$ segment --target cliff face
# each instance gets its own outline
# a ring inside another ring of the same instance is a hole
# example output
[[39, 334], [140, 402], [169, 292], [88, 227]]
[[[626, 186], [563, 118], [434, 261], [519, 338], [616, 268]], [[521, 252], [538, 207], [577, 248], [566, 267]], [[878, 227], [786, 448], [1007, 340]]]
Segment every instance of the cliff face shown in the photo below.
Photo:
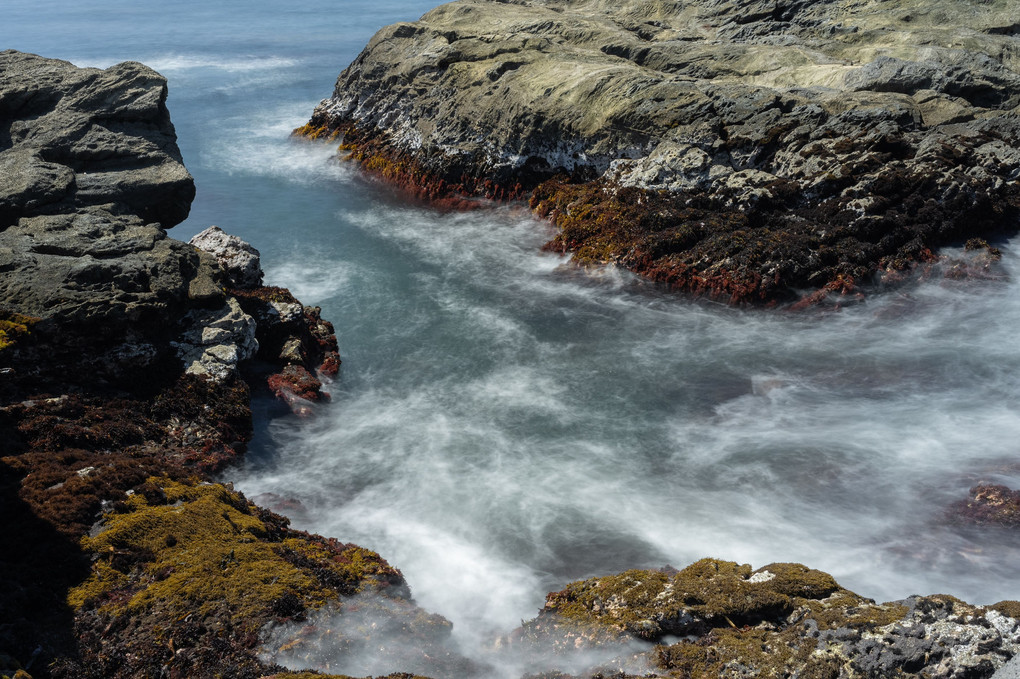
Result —
[[678, 288], [743, 303], [776, 303], [809, 291], [851, 292], [858, 283], [897, 278], [914, 263], [935, 260], [935, 247], [1017, 229], [1020, 125], [1020, 43], [1015, 22], [1020, 6], [1015, 0], [989, 2], [688, 0], [681, 2], [602, 2], [459, 0], [431, 11], [419, 21], [384, 27], [339, 78], [333, 96], [318, 105], [304, 135], [343, 134], [343, 147], [370, 169], [433, 197], [459, 193], [528, 198], [540, 214], [550, 216], [562, 231], [549, 248], [571, 250], [581, 262], [614, 261]]

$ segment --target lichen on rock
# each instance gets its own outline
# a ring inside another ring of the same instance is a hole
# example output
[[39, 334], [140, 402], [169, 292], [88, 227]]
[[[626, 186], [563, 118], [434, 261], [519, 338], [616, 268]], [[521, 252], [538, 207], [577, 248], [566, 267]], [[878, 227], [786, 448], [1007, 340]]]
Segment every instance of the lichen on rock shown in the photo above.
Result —
[[433, 200], [457, 193], [529, 200], [561, 230], [548, 249], [572, 252], [579, 263], [616, 263], [680, 290], [737, 304], [843, 303], [880, 284], [902, 281], [912, 267], [937, 260], [937, 248], [974, 237], [1015, 233], [1020, 226], [1019, 40], [1012, 29], [1018, 9], [1013, 0], [976, 5], [949, 1], [862, 3], [849, 0], [751, 2], [700, 0], [673, 3], [459, 0], [434, 9], [417, 21], [380, 29], [298, 134], [312, 138], [341, 138], [340, 151], [369, 170]]

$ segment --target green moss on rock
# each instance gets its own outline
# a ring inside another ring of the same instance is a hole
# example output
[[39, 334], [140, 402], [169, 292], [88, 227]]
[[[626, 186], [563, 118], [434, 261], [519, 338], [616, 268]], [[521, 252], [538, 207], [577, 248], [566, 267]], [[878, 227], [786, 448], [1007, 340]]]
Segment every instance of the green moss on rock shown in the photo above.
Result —
[[736, 627], [784, 617], [809, 600], [819, 600], [844, 591], [828, 574], [797, 564], [774, 564], [753, 572], [750, 566], [712, 559], [704, 559], [673, 575], [661, 571], [633, 570], [616, 575], [571, 583], [564, 590], [548, 595], [545, 611], [572, 623], [590, 627], [608, 627], [644, 638], [656, 639], [666, 634], [687, 634], [696, 630], [721, 626]]
[[377, 555], [359, 548], [345, 560], [333, 557], [328, 550], [300, 537], [272, 540], [276, 526], [268, 525], [241, 495], [220, 484], [191, 484], [153, 478], [148, 492], [133, 494], [116, 512], [105, 515], [103, 529], [96, 536], [82, 538], [82, 547], [96, 556], [90, 578], [70, 591], [67, 602], [76, 609], [90, 604], [132, 612], [156, 607], [172, 615], [210, 615], [214, 609], [226, 608], [234, 618], [259, 627], [271, 613], [274, 603], [289, 595], [300, 599], [302, 607], [317, 607], [339, 596], [337, 589], [328, 586], [309, 569], [285, 557], [286, 550], [306, 552], [308, 561], [330, 571], [353, 592], [367, 575], [384, 569]]
[[32, 327], [42, 319], [25, 315], [19, 313], [0, 311], [0, 351], [8, 348], [14, 345], [23, 338], [29, 335]]

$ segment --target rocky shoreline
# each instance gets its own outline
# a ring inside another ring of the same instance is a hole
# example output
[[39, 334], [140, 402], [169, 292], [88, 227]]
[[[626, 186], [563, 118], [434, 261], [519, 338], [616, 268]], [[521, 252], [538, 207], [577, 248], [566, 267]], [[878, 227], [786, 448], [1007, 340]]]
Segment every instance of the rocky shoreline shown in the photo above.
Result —
[[259, 658], [262, 629], [304, 619], [305, 611], [371, 592], [387, 602], [388, 615], [414, 629], [421, 643], [448, 634], [449, 623], [416, 608], [400, 573], [371, 550], [290, 529], [287, 519], [255, 505], [213, 476], [244, 452], [252, 431], [251, 392], [272, 393], [299, 415], [323, 397], [320, 380], [336, 375], [339, 359], [333, 327], [283, 288], [263, 286], [257, 250], [212, 226], [188, 244], [168, 238], [166, 231], [188, 216], [194, 183], [182, 162], [167, 108], [165, 79], [140, 63], [123, 63], [105, 70], [77, 68], [66, 62], [8, 51], [0, 53], [0, 324], [0, 441], [0, 505], [7, 520], [0, 553], [4, 592], [0, 599], [0, 675], [17, 677], [262, 676], [284, 668]]
[[185, 245], [165, 233], [186, 217], [194, 193], [165, 104], [166, 81], [142, 64], [124, 63], [102, 71], [6, 50], [0, 54], [0, 325], [0, 505], [8, 522], [0, 552], [4, 591], [0, 598], [0, 677], [310, 677], [322, 674], [285, 671], [284, 665], [328, 669], [367, 652], [394, 670], [435, 677], [501, 677], [516, 667], [534, 677], [890, 676], [989, 677], [1020, 651], [1020, 604], [1011, 601], [980, 608], [943, 595], [879, 604], [843, 589], [828, 575], [797, 564], [772, 564], [760, 569], [706, 558], [682, 570], [634, 571], [572, 583], [550, 595], [539, 615], [495, 643], [487, 664], [463, 657], [449, 642], [450, 622], [416, 606], [401, 573], [370, 549], [291, 529], [286, 518], [258, 506], [212, 475], [243, 454], [251, 432], [251, 392], [272, 393], [298, 415], [313, 414], [323, 380], [335, 375], [340, 362], [332, 326], [284, 289], [264, 286], [255, 248], [213, 227]]
[[560, 230], [546, 248], [571, 253], [577, 263], [615, 263], [676, 289], [740, 305], [843, 303], [877, 286], [898, 283], [917, 267], [939, 261], [938, 248], [965, 242], [974, 259], [954, 270], [983, 272], [997, 257], [988, 240], [1015, 233], [1020, 223], [1020, 54], [1015, 3], [915, 2], [693, 0], [681, 3], [460, 0], [432, 10], [416, 22], [384, 27], [338, 79], [333, 95], [318, 106], [300, 135], [341, 139], [341, 150], [366, 168], [424, 197], [457, 202], [458, 196], [525, 199]]

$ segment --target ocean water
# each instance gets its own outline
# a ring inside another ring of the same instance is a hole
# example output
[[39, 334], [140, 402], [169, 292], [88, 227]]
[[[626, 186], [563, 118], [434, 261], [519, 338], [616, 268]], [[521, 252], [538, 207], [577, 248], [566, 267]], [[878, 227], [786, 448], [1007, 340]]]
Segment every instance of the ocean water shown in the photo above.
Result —
[[170, 80], [169, 104], [186, 164], [197, 179], [198, 193], [190, 218], [170, 234], [184, 240], [213, 223], [259, 247], [269, 283], [284, 285], [335, 322], [344, 364], [330, 388], [333, 400], [308, 419], [259, 417], [257, 438], [245, 463], [225, 475], [251, 498], [270, 493], [300, 502], [293, 525], [371, 547], [402, 569], [419, 604], [454, 621], [456, 638], [470, 654], [534, 615], [548, 593], [573, 579], [636, 567], [684, 566], [707, 555], [762, 566], [774, 561], [797, 561], [832, 573], [843, 586], [880, 601], [943, 591], [978, 604], [1020, 598], [1020, 540], [1014, 531], [954, 528], [945, 521], [946, 508], [981, 481], [1020, 487], [1020, 257], [1015, 242], [1001, 243], [1004, 261], [987, 279], [955, 281], [935, 276], [837, 312], [748, 312], [671, 295], [616, 268], [581, 269], [539, 249], [551, 228], [515, 205], [455, 214], [418, 205], [335, 159], [332, 146], [289, 139], [376, 29], [393, 21], [415, 19], [433, 6], [431, 0], [326, 2], [52, 1], [5, 0], [0, 45], [98, 67], [130, 59], [150, 64]]

